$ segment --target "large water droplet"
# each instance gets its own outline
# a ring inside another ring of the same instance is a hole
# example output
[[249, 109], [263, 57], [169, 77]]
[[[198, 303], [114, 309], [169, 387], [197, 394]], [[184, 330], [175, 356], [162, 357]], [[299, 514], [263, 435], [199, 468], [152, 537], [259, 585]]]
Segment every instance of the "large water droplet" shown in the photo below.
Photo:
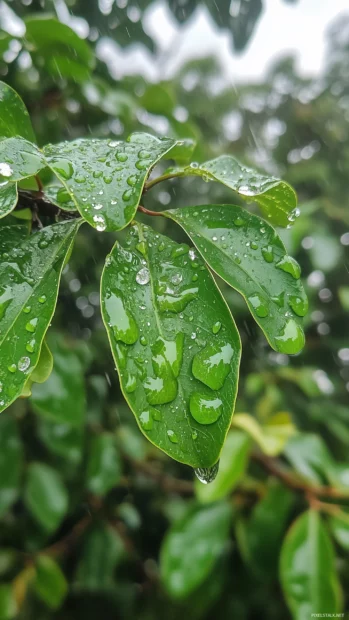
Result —
[[212, 327], [212, 332], [215, 334], [217, 334], [220, 330], [222, 326], [221, 322], [219, 321], [217, 321]]
[[234, 351], [230, 343], [224, 344], [220, 344], [215, 342], [208, 345], [194, 356], [192, 367], [193, 376], [212, 389], [217, 390], [222, 387], [226, 378], [230, 371], [232, 358], [234, 354]]
[[0, 176], [6, 177], [10, 177], [13, 173], [13, 171], [11, 167], [7, 163], [3, 162], [1, 162], [0, 165]]
[[212, 424], [218, 420], [222, 412], [222, 403], [221, 399], [196, 392], [193, 392], [190, 398], [190, 411], [192, 416], [198, 423], [207, 425]]
[[274, 257], [273, 252], [273, 247], [270, 245], [267, 246], [262, 248], [261, 253], [262, 251], [262, 255], [265, 261], [269, 263], [273, 262]]
[[136, 275], [136, 282], [141, 285], [145, 285], [149, 283], [150, 279], [150, 273], [148, 269], [149, 268], [143, 267], [145, 268], [141, 268]]
[[289, 319], [287, 322], [283, 331], [279, 336], [275, 338], [277, 348], [281, 353], [290, 354], [296, 354], [303, 348], [305, 341], [304, 333], [302, 329], [294, 319]]
[[115, 293], [110, 293], [105, 300], [105, 305], [109, 320], [109, 324], [112, 328], [116, 340], [120, 340], [126, 344], [133, 344], [137, 341], [139, 332], [138, 331], [138, 327], [130, 311], [126, 308], [120, 293], [119, 297]]
[[137, 381], [136, 377], [132, 374], [131, 373], [127, 373], [125, 385], [125, 391], [128, 393], [133, 393], [135, 390], [137, 386]]
[[282, 270], [292, 275], [294, 279], [298, 279], [300, 278], [301, 270], [299, 265], [295, 259], [290, 256], [286, 255], [276, 264], [277, 268]]
[[35, 332], [38, 320], [37, 318], [33, 318], [26, 324], [25, 328], [28, 332], [33, 333]]
[[29, 357], [21, 357], [18, 363], [18, 369], [23, 372], [25, 372], [29, 367], [31, 362]]
[[98, 215], [97, 214], [93, 215], [93, 220], [96, 224], [96, 230], [101, 232], [105, 230], [106, 228], [106, 224], [105, 219], [102, 215]]
[[302, 317], [305, 316], [308, 310], [308, 300], [306, 296], [304, 294], [304, 297], [300, 297], [296, 295], [290, 295], [288, 299], [289, 301], [290, 306], [292, 309], [297, 315]]
[[194, 286], [189, 288], [176, 289], [175, 291], [169, 288], [166, 282], [159, 281], [157, 285], [157, 300], [161, 311], [163, 312], [167, 311], [175, 313], [183, 311], [190, 301], [196, 298], [198, 291], [198, 287]]
[[140, 423], [143, 429], [146, 430], [151, 430], [153, 427], [153, 418], [150, 410], [146, 410], [141, 413], [139, 417]]
[[267, 317], [269, 313], [267, 303], [259, 293], [254, 293], [254, 294], [248, 297], [248, 302], [250, 303], [258, 317], [263, 318]]
[[169, 439], [172, 443], [178, 443], [178, 438], [176, 434], [173, 430], [167, 430], [167, 435]]
[[165, 404], [166, 403], [171, 402], [176, 398], [178, 389], [177, 380], [169, 374], [164, 377], [158, 376], [154, 378], [152, 377], [147, 378], [143, 385], [145, 390], [148, 402], [153, 405]]
[[219, 469], [219, 461], [217, 461], [217, 463], [211, 467], [207, 468], [198, 468], [194, 469], [194, 472], [199, 481], [203, 483], [203, 484], [207, 484], [213, 482], [215, 479], [218, 473]]

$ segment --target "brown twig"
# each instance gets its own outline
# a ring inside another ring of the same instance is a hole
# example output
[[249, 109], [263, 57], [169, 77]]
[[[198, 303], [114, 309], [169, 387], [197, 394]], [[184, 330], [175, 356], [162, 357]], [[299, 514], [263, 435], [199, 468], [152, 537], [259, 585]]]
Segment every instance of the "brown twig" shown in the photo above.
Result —
[[153, 216], [162, 216], [164, 215], [160, 212], [157, 212], [150, 210], [147, 209], [141, 205], [138, 206], [138, 211], [139, 211], [148, 215]]
[[15, 210], [21, 210], [28, 208], [34, 213], [43, 216], [55, 217], [59, 216], [65, 219], [70, 219], [80, 217], [80, 213], [73, 211], [64, 211], [46, 199], [44, 192], [33, 190], [27, 190], [19, 189], [18, 193], [19, 195], [19, 199]]

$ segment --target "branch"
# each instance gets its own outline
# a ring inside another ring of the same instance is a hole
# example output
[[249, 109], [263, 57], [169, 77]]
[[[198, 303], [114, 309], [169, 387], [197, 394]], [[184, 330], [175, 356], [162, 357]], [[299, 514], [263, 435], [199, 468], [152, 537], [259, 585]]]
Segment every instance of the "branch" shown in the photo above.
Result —
[[21, 210], [28, 208], [34, 213], [40, 216], [44, 216], [55, 217], [59, 216], [65, 219], [80, 218], [80, 213], [73, 211], [66, 211], [61, 209], [45, 198], [45, 194], [41, 191], [19, 189], [18, 191], [19, 199], [17, 204], [15, 210]]
[[147, 209], [141, 205], [139, 205], [137, 210], [150, 216], [162, 216], [163, 218], [163, 214], [161, 212], [157, 212], [153, 211]]
[[169, 180], [183, 176], [183, 172], [181, 169], [180, 171], [164, 174], [149, 181], [145, 184], [144, 191], [146, 191], [150, 189], [154, 186], [164, 181]]

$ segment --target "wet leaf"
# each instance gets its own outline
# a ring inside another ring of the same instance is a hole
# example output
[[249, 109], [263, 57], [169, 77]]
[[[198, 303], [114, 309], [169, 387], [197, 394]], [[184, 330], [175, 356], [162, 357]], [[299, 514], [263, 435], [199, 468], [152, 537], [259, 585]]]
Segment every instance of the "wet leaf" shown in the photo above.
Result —
[[35, 383], [42, 383], [46, 381], [50, 375], [52, 371], [53, 365], [53, 359], [52, 354], [45, 339], [42, 344], [42, 345], [38, 362], [34, 369], [28, 378], [21, 393], [21, 397], [27, 397], [31, 396], [32, 392], [32, 385]]
[[215, 565], [224, 550], [228, 540], [231, 517], [231, 506], [226, 503], [216, 503], [203, 507], [197, 507], [189, 510], [185, 517], [175, 523], [168, 532], [163, 542], [160, 557], [160, 568], [162, 581], [170, 596], [177, 599], [185, 598], [198, 587], [214, 570]]
[[191, 238], [207, 263], [221, 277], [244, 296], [252, 315], [263, 331], [270, 345], [277, 351], [288, 354], [297, 354], [304, 347], [304, 334], [302, 328], [302, 318], [307, 312], [308, 302], [300, 280], [300, 268], [297, 262], [286, 254], [284, 245], [272, 227], [263, 220], [234, 205], [208, 205], [165, 211], [164, 215], [176, 221]]
[[26, 486], [24, 494], [24, 500], [27, 508], [37, 522], [48, 532], [52, 532], [58, 527], [65, 515], [68, 509], [68, 495], [66, 489], [60, 476], [54, 469], [44, 463], [32, 462], [28, 468]]
[[93, 437], [90, 443], [87, 467], [87, 487], [90, 492], [96, 495], [100, 496], [104, 495], [118, 483], [121, 471], [120, 459], [116, 444], [116, 437], [110, 433], [104, 432]]
[[67, 189], [62, 185], [51, 185], [44, 188], [45, 199], [54, 204], [64, 211], [76, 211], [77, 207]]
[[36, 574], [33, 586], [36, 594], [50, 609], [56, 609], [60, 607], [68, 591], [68, 585], [65, 577], [60, 567], [54, 559], [44, 554], [37, 556], [35, 563]]
[[294, 618], [298, 620], [307, 620], [313, 614], [332, 614], [341, 612], [340, 593], [340, 587], [335, 566], [335, 559], [333, 547], [330, 538], [318, 512], [310, 510], [301, 515], [292, 525], [284, 541], [281, 552], [280, 565], [280, 576], [286, 600]]
[[258, 203], [265, 217], [269, 219], [274, 225], [286, 227], [294, 222], [299, 213], [297, 209], [297, 198], [295, 192], [291, 186], [285, 182], [274, 177], [261, 174], [254, 170], [243, 165], [230, 155], [223, 155], [217, 158], [201, 164], [193, 163], [181, 170], [174, 171], [182, 176], [195, 175], [201, 176], [206, 181], [217, 181], [237, 192], [245, 201]]
[[249, 437], [245, 433], [238, 431], [228, 433], [220, 458], [219, 469], [217, 476], [214, 481], [209, 484], [205, 485], [197, 480], [195, 482], [195, 492], [198, 499], [202, 502], [208, 502], [215, 501], [224, 497], [237, 485], [244, 474], [248, 461], [250, 444], [251, 444]]
[[11, 183], [7, 181], [3, 181], [0, 185], [0, 218], [2, 218], [9, 214], [16, 207], [18, 199], [17, 190], [17, 183]]
[[17, 498], [20, 490], [23, 461], [23, 448], [20, 436], [17, 423], [13, 417], [7, 416], [1, 416], [0, 419], [0, 518], [4, 515]]
[[240, 342], [238, 332], [225, 302], [205, 265], [186, 244], [179, 245], [168, 238], [157, 234], [151, 229], [139, 224], [128, 233], [125, 250], [117, 242], [106, 261], [102, 279], [102, 313], [125, 397], [142, 431], [152, 443], [177, 460], [195, 467], [208, 468], [214, 465], [218, 459], [231, 419], [235, 402], [240, 354]]
[[0, 81], [0, 140], [16, 136], [20, 136], [31, 142], [35, 142], [35, 137], [28, 112], [22, 100], [16, 91], [14, 90], [8, 85]]
[[[5, 409], [21, 392], [30, 374], [36, 366], [39, 359], [41, 345], [55, 309], [60, 278], [66, 255], [69, 251], [79, 225], [79, 221], [61, 223], [45, 228], [11, 248], [7, 257], [0, 266], [0, 344], [1, 348], [0, 371], [0, 410]], [[4, 228], [0, 228], [0, 244], [1, 246]]]
[[0, 183], [10, 182], [12, 183], [36, 175], [40, 170], [46, 166], [46, 162], [44, 156], [38, 147], [31, 142], [20, 137], [12, 137], [0, 141]]
[[47, 145], [44, 149], [48, 164], [63, 184], [72, 200], [83, 217], [98, 231], [123, 229], [133, 219], [141, 197], [145, 181], [151, 168], [176, 145], [177, 141], [166, 138], [158, 139], [148, 134], [134, 133], [126, 142], [109, 140], [79, 140], [53, 145]]

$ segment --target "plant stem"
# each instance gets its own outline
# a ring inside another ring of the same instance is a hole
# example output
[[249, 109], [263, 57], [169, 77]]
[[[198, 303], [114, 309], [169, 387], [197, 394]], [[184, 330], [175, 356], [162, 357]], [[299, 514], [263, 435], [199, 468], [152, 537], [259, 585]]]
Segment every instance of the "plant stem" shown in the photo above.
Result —
[[154, 186], [164, 181], [183, 176], [183, 171], [179, 171], [177, 172], [176, 172], [164, 174], [152, 180], [148, 181], [145, 185], [145, 191], [149, 190], [150, 189]]
[[147, 209], [141, 205], [138, 206], [138, 211], [139, 211], [146, 214], [150, 216], [162, 216], [164, 215], [160, 212], [157, 212], [150, 210]]
[[35, 180], [37, 184], [39, 192], [42, 194], [43, 192], [43, 185], [39, 176], [37, 175], [35, 175]]

